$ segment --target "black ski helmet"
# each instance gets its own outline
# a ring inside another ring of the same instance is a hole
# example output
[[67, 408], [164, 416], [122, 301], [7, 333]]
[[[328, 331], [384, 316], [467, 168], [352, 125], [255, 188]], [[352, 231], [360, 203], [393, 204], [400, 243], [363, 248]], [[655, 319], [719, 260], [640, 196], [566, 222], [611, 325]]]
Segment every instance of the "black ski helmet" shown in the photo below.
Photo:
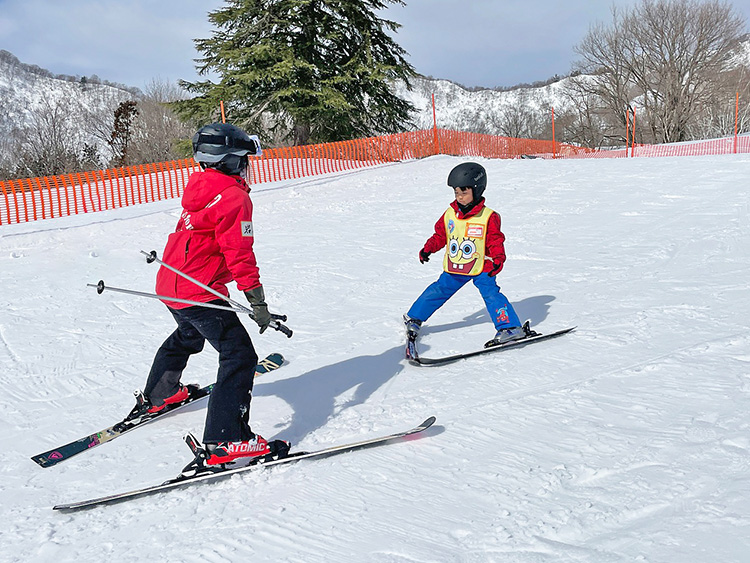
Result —
[[251, 138], [245, 131], [231, 124], [217, 122], [204, 126], [196, 132], [192, 139], [192, 143], [195, 161], [199, 162], [203, 168], [214, 168], [226, 174], [233, 175], [240, 175], [245, 171], [248, 161], [247, 156], [257, 154], [259, 148], [257, 142]]
[[471, 187], [473, 194], [473, 200], [478, 202], [485, 190], [487, 182], [487, 175], [485, 170], [480, 164], [472, 162], [467, 162], [458, 165], [452, 169], [448, 177], [447, 183], [451, 188], [464, 187]]

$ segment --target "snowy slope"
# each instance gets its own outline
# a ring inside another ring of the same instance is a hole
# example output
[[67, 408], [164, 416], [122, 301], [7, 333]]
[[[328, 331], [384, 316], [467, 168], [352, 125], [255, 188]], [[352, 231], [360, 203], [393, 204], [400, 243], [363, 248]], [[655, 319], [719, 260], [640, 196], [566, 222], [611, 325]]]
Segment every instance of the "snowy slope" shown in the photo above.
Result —
[[0, 54], [0, 98], [3, 111], [2, 118], [5, 122], [1, 130], [6, 133], [11, 127], [24, 128], [34, 125], [33, 112], [52, 112], [55, 108], [62, 107], [66, 111], [85, 116], [89, 116], [110, 113], [120, 102], [134, 97], [133, 93], [109, 85], [60, 79], [51, 75], [47, 71], [21, 63], [11, 54], [3, 50]]
[[[484, 161], [489, 173], [488, 204], [502, 213], [509, 259], [499, 281], [521, 314], [543, 332], [576, 324], [578, 331], [556, 340], [438, 368], [416, 368], [403, 361], [401, 314], [440, 271], [439, 259], [420, 266], [416, 254], [452, 196], [444, 181], [459, 158], [445, 156], [316, 178], [255, 187], [257, 253], [271, 309], [288, 315], [294, 338], [258, 331], [245, 319], [261, 355], [280, 350], [290, 363], [256, 383], [252, 412], [253, 427], [268, 438], [284, 437], [305, 450], [398, 430], [436, 414], [438, 426], [420, 439], [240, 476], [222, 482], [74, 514], [53, 513], [51, 505], [157, 483], [176, 474], [190, 457], [181, 434], [202, 429], [206, 406], [198, 405], [47, 470], [36, 467], [29, 456], [107, 426], [131, 409], [131, 390], [143, 385], [154, 353], [174, 324], [160, 302], [109, 293], [99, 295], [85, 284], [103, 279], [112, 286], [151, 291], [156, 269], [142, 260], [139, 250], [161, 249], [178, 216], [177, 201], [0, 229], [0, 561], [268, 561], [413, 563], [418, 562], [742, 562], [750, 560], [750, 251], [750, 155], [714, 157], [577, 161], [520, 160]], [[494, 333], [478, 293], [468, 285], [426, 323], [421, 346], [425, 355], [472, 350]], [[216, 353], [208, 349], [191, 361], [184, 380], [209, 384], [215, 373]]]

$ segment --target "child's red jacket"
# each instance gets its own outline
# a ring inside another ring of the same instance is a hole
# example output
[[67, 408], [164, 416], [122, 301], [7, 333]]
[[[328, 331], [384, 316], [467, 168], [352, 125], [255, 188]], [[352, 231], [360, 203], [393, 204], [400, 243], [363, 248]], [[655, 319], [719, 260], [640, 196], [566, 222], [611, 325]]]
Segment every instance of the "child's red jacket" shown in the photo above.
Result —
[[[234, 280], [241, 291], [252, 289], [260, 285], [259, 272], [253, 249], [252, 203], [248, 194], [249, 188], [240, 177], [226, 175], [213, 169], [192, 173], [182, 197], [183, 212], [174, 233], [170, 235], [163, 253], [162, 261], [225, 295], [229, 295], [226, 284]], [[156, 291], [159, 295], [202, 302], [207, 302], [217, 299], [215, 295], [162, 266], [157, 274]], [[184, 308], [191, 305], [163, 300], [167, 305], [175, 309]]]

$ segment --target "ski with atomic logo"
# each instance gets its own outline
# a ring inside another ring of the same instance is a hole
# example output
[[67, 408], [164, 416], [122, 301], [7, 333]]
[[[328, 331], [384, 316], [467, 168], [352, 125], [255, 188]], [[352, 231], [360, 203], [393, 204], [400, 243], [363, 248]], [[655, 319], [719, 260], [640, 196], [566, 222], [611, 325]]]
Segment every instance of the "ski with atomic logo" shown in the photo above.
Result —
[[[436, 419], [433, 415], [415, 427], [408, 430], [368, 439], [362, 441], [338, 445], [311, 452], [288, 452], [289, 447], [286, 443], [280, 454], [270, 454], [269, 458], [265, 458], [252, 464], [237, 468], [233, 468], [229, 465], [216, 468], [201, 467], [200, 463], [196, 464], [197, 470], [186, 473], [187, 468], [175, 478], [158, 485], [93, 499], [54, 506], [53, 510], [71, 511], [89, 508], [105, 504], [120, 502], [195, 484], [215, 481], [240, 473], [268, 468], [278, 465], [309, 459], [320, 458], [350, 451], [379, 445], [419, 434], [433, 425]], [[198, 462], [202, 446], [192, 435], [188, 434], [186, 441], [194, 452], [198, 452], [196, 456], [196, 462]], [[193, 467], [192, 463], [187, 467]]]

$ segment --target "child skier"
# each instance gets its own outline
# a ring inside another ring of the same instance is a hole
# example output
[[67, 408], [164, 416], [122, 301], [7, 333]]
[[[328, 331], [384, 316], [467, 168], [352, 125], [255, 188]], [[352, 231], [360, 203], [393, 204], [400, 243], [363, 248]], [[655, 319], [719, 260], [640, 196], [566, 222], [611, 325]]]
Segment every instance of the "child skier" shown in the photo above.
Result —
[[496, 329], [495, 337], [486, 343], [485, 348], [523, 338], [526, 334], [512, 305], [499, 289], [494, 278], [502, 269], [506, 258], [504, 247], [505, 238], [501, 230], [501, 220], [498, 213], [485, 206], [485, 199], [482, 195], [486, 188], [487, 178], [485, 169], [477, 163], [467, 162], [454, 167], [448, 177], [447, 184], [454, 189], [456, 198], [435, 225], [435, 231], [419, 252], [420, 263], [429, 262], [429, 255], [447, 246], [443, 262], [444, 271], [436, 281], [426, 288], [404, 316], [407, 336], [412, 339], [416, 338], [423, 323], [467, 282], [472, 281], [480, 292]]
[[[242, 129], [226, 123], [216, 123], [202, 127], [193, 138], [194, 158], [203, 168], [190, 176], [182, 197], [183, 210], [175, 231], [170, 235], [163, 254], [164, 262], [228, 297], [227, 283], [235, 281], [250, 303], [261, 334], [268, 327], [272, 319], [268, 311], [253, 249], [252, 204], [246, 179], [249, 155], [256, 154], [259, 147]], [[248, 423], [252, 386], [258, 358], [249, 335], [235, 312], [164, 300], [178, 327], [164, 342], [156, 354], [143, 393], [128, 420], [158, 412], [167, 406], [188, 399], [188, 389], [179, 381], [190, 356], [201, 351], [207, 341], [219, 352], [219, 365], [216, 382], [209, 397], [204, 437], [207, 454], [206, 465], [216, 465], [272, 453], [272, 448], [264, 438], [252, 432]], [[157, 274], [156, 293], [164, 296], [222, 305], [226, 303], [204, 289], [162, 266]]]

